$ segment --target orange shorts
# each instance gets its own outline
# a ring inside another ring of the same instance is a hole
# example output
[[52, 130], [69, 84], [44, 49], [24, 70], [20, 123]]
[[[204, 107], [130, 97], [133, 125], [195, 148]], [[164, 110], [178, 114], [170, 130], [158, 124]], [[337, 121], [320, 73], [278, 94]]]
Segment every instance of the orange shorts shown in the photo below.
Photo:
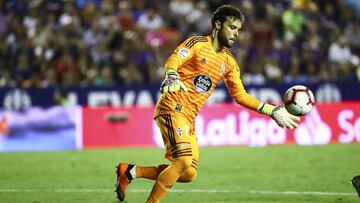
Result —
[[193, 167], [197, 168], [199, 160], [199, 148], [197, 139], [194, 133], [193, 125], [184, 115], [177, 113], [171, 113], [167, 114], [163, 114], [156, 117], [155, 120], [161, 132], [165, 147], [166, 147], [166, 152], [165, 157], [172, 162], [174, 158], [182, 156], [191, 156], [193, 160]]

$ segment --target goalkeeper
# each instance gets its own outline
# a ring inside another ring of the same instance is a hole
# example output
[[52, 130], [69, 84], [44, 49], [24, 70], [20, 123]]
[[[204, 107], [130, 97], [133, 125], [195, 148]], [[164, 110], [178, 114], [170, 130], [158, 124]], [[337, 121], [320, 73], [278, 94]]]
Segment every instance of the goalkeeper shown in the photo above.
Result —
[[229, 92], [236, 102], [245, 107], [269, 116], [281, 127], [291, 129], [297, 127], [297, 122], [301, 119], [288, 113], [283, 106], [276, 107], [270, 104], [262, 103], [245, 91], [240, 76], [240, 70], [234, 57], [228, 52], [227, 48], [231, 48], [235, 42], [245, 18], [239, 9], [231, 5], [225, 5], [218, 8], [213, 14], [211, 21], [213, 29], [211, 36], [198, 36], [192, 37], [182, 42], [167, 60], [165, 66], [165, 79], [161, 85], [160, 90], [162, 94], [156, 106], [154, 118], [161, 132], [166, 150], [166, 157], [171, 163], [147, 167], [124, 163], [120, 163], [117, 168], [117, 181], [115, 191], [120, 201], [124, 200], [127, 185], [135, 178], [142, 178], [153, 179], [155, 183], [146, 203], [159, 203], [176, 182], [191, 182], [196, 178], [199, 162], [199, 146], [195, 135], [194, 122], [195, 118], [205, 103], [207, 99], [213, 92], [217, 83], [223, 78]]

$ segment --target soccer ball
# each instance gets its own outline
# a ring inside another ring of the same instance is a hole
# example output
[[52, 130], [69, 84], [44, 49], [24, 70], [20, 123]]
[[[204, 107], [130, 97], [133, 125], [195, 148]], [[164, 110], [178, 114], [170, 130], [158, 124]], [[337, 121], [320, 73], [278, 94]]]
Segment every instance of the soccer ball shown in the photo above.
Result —
[[296, 85], [291, 87], [285, 92], [284, 99], [285, 109], [286, 107], [287, 111], [293, 115], [299, 116], [303, 116], [307, 114], [311, 111], [314, 106], [315, 102], [315, 100], [314, 96], [312, 92], [308, 87], [301, 85]]

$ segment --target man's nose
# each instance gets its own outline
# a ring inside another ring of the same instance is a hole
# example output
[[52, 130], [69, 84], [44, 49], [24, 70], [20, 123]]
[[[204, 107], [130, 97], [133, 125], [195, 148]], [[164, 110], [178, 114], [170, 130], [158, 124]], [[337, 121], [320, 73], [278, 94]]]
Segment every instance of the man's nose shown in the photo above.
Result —
[[234, 37], [237, 37], [239, 33], [240, 32], [236, 31], [235, 30]]

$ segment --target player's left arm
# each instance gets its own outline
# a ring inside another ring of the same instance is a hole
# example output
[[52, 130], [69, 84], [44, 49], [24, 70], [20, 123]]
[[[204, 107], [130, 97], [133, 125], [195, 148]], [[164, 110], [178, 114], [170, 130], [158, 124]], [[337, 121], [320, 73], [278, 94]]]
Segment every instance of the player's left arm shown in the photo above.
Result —
[[296, 122], [300, 120], [300, 118], [291, 114], [287, 112], [283, 105], [277, 106], [277, 107], [273, 105], [265, 103], [260, 102], [257, 98], [247, 93], [240, 78], [240, 69], [235, 60], [231, 57], [230, 57], [228, 66], [228, 70], [225, 71], [224, 78], [225, 83], [228, 89], [230, 94], [234, 99], [237, 103], [249, 109], [251, 109], [263, 114], [270, 116], [280, 127], [284, 128], [284, 127], [292, 129], [298, 126]]
[[197, 49], [197, 44], [194, 44], [191, 46], [188, 45], [193, 43], [190, 42], [195, 42], [200, 37], [191, 37], [178, 46], [175, 50], [167, 60], [165, 64], [165, 78], [162, 84], [161, 83], [160, 91], [161, 93], [174, 92], [182, 90], [182, 91], [187, 92], [187, 89], [184, 83], [181, 81], [179, 72], [178, 71], [179, 67], [185, 63], [193, 58]]

